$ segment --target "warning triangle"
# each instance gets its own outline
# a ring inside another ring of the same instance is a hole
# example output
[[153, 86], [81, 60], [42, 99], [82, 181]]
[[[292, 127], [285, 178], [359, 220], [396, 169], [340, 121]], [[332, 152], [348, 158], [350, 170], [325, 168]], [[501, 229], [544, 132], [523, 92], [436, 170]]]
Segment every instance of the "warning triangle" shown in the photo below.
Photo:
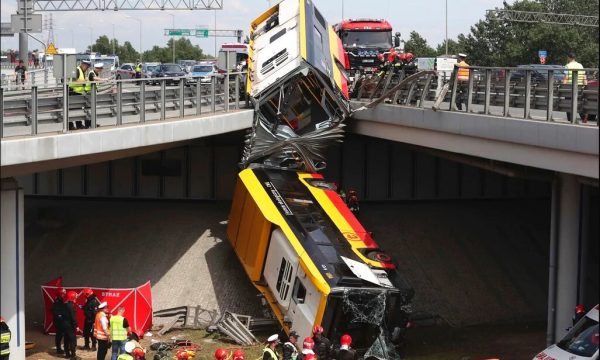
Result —
[[53, 43], [50, 43], [47, 48], [47, 54], [52, 55], [58, 54], [58, 52], [56, 48]]

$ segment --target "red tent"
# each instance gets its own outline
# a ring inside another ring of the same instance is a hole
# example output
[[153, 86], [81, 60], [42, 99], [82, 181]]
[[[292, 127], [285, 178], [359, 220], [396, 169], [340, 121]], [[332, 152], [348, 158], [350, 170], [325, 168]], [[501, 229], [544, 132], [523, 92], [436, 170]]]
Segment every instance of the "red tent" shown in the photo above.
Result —
[[[91, 288], [101, 303], [106, 301], [112, 314], [118, 307], [123, 306], [125, 310], [124, 317], [128, 320], [131, 331], [136, 332], [140, 337], [152, 327], [152, 298], [150, 281], [136, 288], [122, 289]], [[44, 285], [41, 286], [42, 294], [45, 307], [44, 332], [48, 334], [55, 334], [55, 329], [53, 322], [52, 308], [53, 302], [57, 295], [57, 290], [62, 284], [62, 278], [57, 278]], [[67, 291], [72, 290], [78, 293], [76, 304], [81, 307], [85, 304], [86, 300], [82, 293], [84, 287], [64, 287]], [[82, 310], [77, 310], [77, 322], [81, 333], [84, 327], [84, 315]]]

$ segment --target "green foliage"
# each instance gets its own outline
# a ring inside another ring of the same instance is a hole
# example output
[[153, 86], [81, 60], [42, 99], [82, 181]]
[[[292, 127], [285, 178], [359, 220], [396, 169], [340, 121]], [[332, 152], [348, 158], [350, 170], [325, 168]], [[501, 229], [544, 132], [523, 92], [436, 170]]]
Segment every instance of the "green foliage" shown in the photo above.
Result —
[[428, 45], [427, 40], [421, 36], [417, 31], [411, 31], [409, 40], [405, 42], [404, 48], [406, 52], [411, 52], [417, 57], [433, 57], [436, 55], [436, 51], [432, 47]]
[[116, 54], [119, 58], [121, 63], [136, 62], [139, 58], [139, 53], [135, 49], [130, 42], [126, 41], [123, 45], [119, 45], [116, 39], [109, 40], [107, 36], [103, 35], [98, 38], [94, 44], [91, 49], [92, 52], [97, 52], [103, 54], [113, 54], [113, 48]]

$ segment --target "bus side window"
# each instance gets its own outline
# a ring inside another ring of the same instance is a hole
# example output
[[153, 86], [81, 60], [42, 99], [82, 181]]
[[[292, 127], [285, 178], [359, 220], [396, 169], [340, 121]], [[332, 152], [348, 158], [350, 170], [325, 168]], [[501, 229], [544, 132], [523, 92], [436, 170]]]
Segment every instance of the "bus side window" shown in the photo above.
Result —
[[305, 303], [306, 295], [306, 289], [304, 285], [303, 285], [298, 277], [296, 277], [294, 285], [293, 298], [294, 301], [298, 304], [303, 304]]

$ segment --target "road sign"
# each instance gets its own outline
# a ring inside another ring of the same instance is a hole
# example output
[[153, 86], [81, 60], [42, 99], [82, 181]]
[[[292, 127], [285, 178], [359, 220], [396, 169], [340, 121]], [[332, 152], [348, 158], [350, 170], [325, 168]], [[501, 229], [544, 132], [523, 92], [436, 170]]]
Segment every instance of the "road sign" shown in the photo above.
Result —
[[195, 34], [196, 37], [205, 38], [209, 37], [208, 36], [209, 30], [207, 29], [196, 29]]
[[547, 51], [545, 50], [539, 50], [538, 53], [538, 57], [542, 58], [543, 56], [543, 58], [547, 57]]
[[50, 55], [54, 55], [58, 54], [58, 52], [56, 48], [53, 43], [50, 43], [47, 48], [46, 53]]
[[171, 36], [189, 36], [190, 34], [190, 30], [188, 29], [169, 29], [168, 31], [168, 35]]
[[25, 15], [21, 14], [11, 14], [11, 28], [14, 33], [26, 32], [31, 33], [38, 33], [42, 32], [42, 14], [27, 14], [26, 18], [27, 22], [27, 28], [25, 28]]

